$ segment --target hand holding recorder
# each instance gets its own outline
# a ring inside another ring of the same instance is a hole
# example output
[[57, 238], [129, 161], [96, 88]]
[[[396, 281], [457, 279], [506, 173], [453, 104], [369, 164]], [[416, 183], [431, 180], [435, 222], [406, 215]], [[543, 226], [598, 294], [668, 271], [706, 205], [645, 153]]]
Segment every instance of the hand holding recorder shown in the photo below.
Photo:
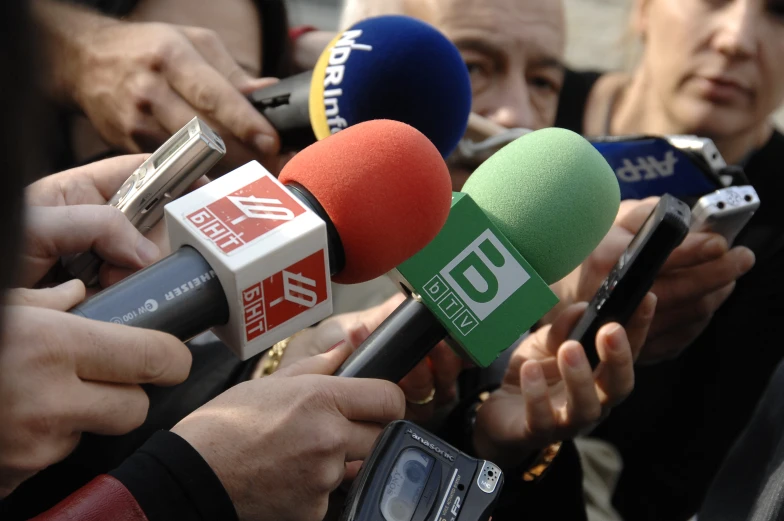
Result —
[[624, 328], [617, 324], [607, 324], [599, 330], [595, 339], [601, 363], [594, 372], [582, 347], [578, 342], [566, 338], [586, 308], [584, 304], [571, 305], [550, 325], [544, 326], [525, 338], [515, 349], [500, 388], [492, 393], [477, 411], [473, 440], [477, 455], [495, 462], [505, 468], [515, 468], [534, 452], [557, 440], [570, 439], [590, 429], [616, 405], [628, 396], [634, 385], [634, 363], [645, 340], [656, 306], [656, 298], [649, 293]]
[[[754, 264], [754, 254], [746, 247], [736, 247], [729, 250], [725, 239], [719, 235], [701, 232], [687, 234], [680, 246], [674, 250], [662, 267], [651, 289], [657, 297], [657, 312], [650, 330], [648, 339], [640, 355], [640, 362], [652, 362], [677, 356], [707, 326], [714, 312], [728, 297], [734, 288], [735, 280], [750, 270]], [[582, 264], [565, 278], [552, 286], [562, 304], [543, 319], [541, 323], [550, 323], [565, 306], [574, 302], [589, 302], [658, 203], [659, 198], [649, 198], [642, 201], [623, 201], [614, 224], [608, 234]]]

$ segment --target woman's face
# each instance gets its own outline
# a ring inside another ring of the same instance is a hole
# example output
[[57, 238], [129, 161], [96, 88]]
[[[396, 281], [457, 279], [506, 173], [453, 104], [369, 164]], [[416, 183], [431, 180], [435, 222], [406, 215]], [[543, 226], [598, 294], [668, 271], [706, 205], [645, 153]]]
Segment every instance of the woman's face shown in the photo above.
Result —
[[668, 119], [676, 123], [683, 131], [713, 137], [731, 135], [758, 127], [784, 100], [784, 0], [641, 0], [638, 26], [645, 40], [646, 47], [642, 65], [655, 95], [657, 106], [664, 110]]

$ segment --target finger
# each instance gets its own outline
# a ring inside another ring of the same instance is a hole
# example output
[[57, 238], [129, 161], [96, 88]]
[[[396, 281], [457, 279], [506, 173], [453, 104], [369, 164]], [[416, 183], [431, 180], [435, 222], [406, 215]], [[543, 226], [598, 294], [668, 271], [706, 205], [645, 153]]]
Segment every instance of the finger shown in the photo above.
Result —
[[79, 200], [75, 197], [68, 200], [67, 204], [71, 205], [82, 204], [103, 204], [111, 199], [131, 174], [148, 158], [150, 154], [134, 154], [115, 157], [87, 165], [85, 175], [89, 175], [91, 183], [99, 193], [99, 198], [87, 200]]
[[58, 325], [59, 334], [58, 339], [74, 353], [76, 375], [83, 379], [102, 382], [137, 384], [147, 383], [166, 386], [180, 383], [186, 379], [189, 372], [192, 360], [191, 353], [183, 343], [171, 335], [156, 331], [132, 327], [106, 322], [95, 321], [66, 313], [61, 313], [51, 317]]
[[363, 379], [339, 377], [330, 377], [330, 384], [325, 390], [329, 391], [336, 409], [348, 420], [385, 424], [404, 417], [406, 405], [405, 398], [401, 389], [395, 383], [373, 379]]
[[660, 197], [650, 197], [643, 200], [632, 200], [622, 201], [617, 215], [614, 223], [624, 228], [633, 234], [636, 234], [650, 215], [659, 201]]
[[363, 461], [350, 461], [346, 463], [344, 478], [344, 482], [352, 482], [358, 475], [361, 469]]
[[28, 234], [31, 238], [28, 244], [27, 255], [44, 261], [65, 255], [93, 251], [105, 260], [119, 266], [141, 268], [155, 261], [159, 255], [158, 247], [142, 235], [121, 211], [114, 207], [102, 205], [78, 205], [59, 207], [38, 207], [28, 212]]
[[436, 347], [430, 354], [431, 366], [431, 371], [434, 381], [438, 403], [448, 403], [453, 401], [457, 395], [457, 379], [462, 370], [463, 364], [462, 358], [456, 354], [446, 343], [442, 341]]
[[170, 133], [174, 133], [184, 126], [197, 115], [209, 125], [223, 140], [229, 155], [223, 159], [213, 168], [212, 173], [221, 172], [225, 173], [250, 161], [261, 159], [265, 167], [267, 166], [265, 159], [259, 157], [258, 147], [248, 146], [235, 136], [230, 129], [208, 115], [200, 113], [193, 107], [178, 93], [170, 88], [158, 98], [159, 102], [152, 106], [153, 114]]
[[398, 384], [403, 391], [410, 405], [417, 405], [416, 402], [420, 402], [430, 397], [434, 390], [434, 378], [426, 357], [418, 363]]
[[123, 268], [106, 263], [103, 263], [99, 270], [99, 278], [98, 278], [101, 288], [107, 288], [121, 281], [140, 270], [137, 269]]
[[721, 235], [708, 233], [689, 233], [681, 244], [670, 255], [662, 268], [663, 271], [696, 266], [708, 261], [716, 259], [727, 253], [728, 249], [727, 241]]
[[596, 346], [601, 362], [597, 371], [596, 386], [601, 404], [605, 406], [613, 406], [624, 400], [631, 392], [634, 387], [634, 359], [629, 341], [623, 327], [616, 323], [611, 323], [602, 327], [597, 334]]
[[186, 36], [202, 57], [217, 71], [233, 85], [238, 89], [252, 81], [253, 79], [234, 59], [217, 34], [211, 30], [199, 27], [180, 27], [180, 29]]
[[657, 338], [665, 334], [704, 320], [710, 320], [715, 312], [726, 300], [734, 290], [736, 283], [733, 282], [716, 291], [702, 297], [665, 310], [661, 310], [655, 315], [649, 334], [649, 340]]
[[111, 199], [125, 181], [147, 158], [149, 154], [135, 154], [109, 158], [45, 177], [29, 186], [25, 193], [28, 204], [32, 206], [55, 206], [89, 204], [104, 204]]
[[336, 344], [328, 351], [319, 355], [305, 358], [287, 367], [275, 371], [271, 377], [278, 378], [310, 374], [317, 375], [332, 375], [351, 354], [354, 350], [348, 343], [343, 341]]
[[574, 328], [588, 307], [588, 303], [584, 302], [579, 302], [568, 307], [559, 315], [553, 323], [547, 335], [547, 349], [554, 357], [559, 350], [561, 346], [568, 338]]
[[384, 428], [373, 423], [356, 422], [347, 422], [344, 431], [344, 439], [345, 461], [348, 462], [352, 461], [363, 460], [369, 456], [371, 452], [376, 440]]
[[645, 342], [656, 313], [657, 298], [655, 294], [648, 292], [643, 300], [625, 325], [625, 332], [631, 348], [633, 359], [636, 360]]
[[720, 289], [733, 282], [752, 268], [755, 262], [754, 254], [748, 249], [744, 247], [735, 247], [724, 256], [718, 259], [704, 263], [698, 266], [661, 274], [656, 280], [651, 291], [657, 295], [660, 309], [667, 309], [685, 302], [694, 300]]
[[602, 410], [595, 388], [593, 372], [581, 345], [575, 341], [568, 341], [561, 346], [558, 352], [558, 366], [562, 376], [567, 397], [567, 403], [564, 422], [570, 429], [579, 430], [589, 425], [600, 418]]
[[83, 282], [77, 279], [72, 280], [51, 288], [33, 289], [20, 288], [9, 290], [6, 295], [6, 304], [10, 305], [27, 306], [51, 309], [61, 311], [66, 311], [84, 300], [86, 295], [86, 289]]
[[345, 332], [344, 335], [350, 344], [355, 348], [359, 347], [370, 335], [374, 330], [378, 328], [405, 299], [405, 296], [401, 293], [397, 293], [381, 304], [359, 312], [348, 313], [335, 317], [335, 321], [339, 324]]
[[149, 406], [149, 398], [142, 388], [136, 385], [123, 385], [85, 381], [80, 385], [75, 402], [79, 410], [73, 415], [74, 431], [106, 435], [120, 435], [125, 434], [137, 428], [143, 424], [146, 418]]
[[[529, 360], [522, 365], [519, 373], [521, 389], [525, 408], [525, 425], [518, 425], [516, 429], [517, 433], [523, 433], [528, 432], [535, 439], [545, 443], [551, 439], [557, 426], [557, 418], [550, 399], [548, 388], [541, 365], [537, 361]], [[516, 435], [521, 438], [525, 436]]]
[[171, 85], [177, 93], [202, 115], [217, 122], [248, 146], [253, 147], [264, 156], [273, 156], [277, 154], [280, 146], [277, 133], [272, 126], [228, 80], [223, 77], [205, 61], [193, 47], [182, 47], [176, 57], [177, 67], [168, 67], [164, 71]]
[[277, 84], [280, 80], [277, 78], [268, 77], [266, 78], [253, 78], [242, 84], [236, 86], [245, 96], [257, 90], [263, 89], [271, 86]]
[[693, 343], [696, 338], [703, 332], [710, 322], [710, 318], [702, 321], [692, 323], [676, 330], [661, 335], [655, 338], [649, 338], [645, 345], [637, 364], [644, 365], [677, 358], [682, 352], [686, 348]]
[[[150, 109], [152, 114], [167, 132], [172, 135], [182, 128], [197, 115], [197, 110], [193, 107], [178, 93], [167, 86], [167, 88], [161, 92], [157, 98], [158, 102], [152, 105]], [[223, 138], [225, 133], [213, 124], [209, 125]]]

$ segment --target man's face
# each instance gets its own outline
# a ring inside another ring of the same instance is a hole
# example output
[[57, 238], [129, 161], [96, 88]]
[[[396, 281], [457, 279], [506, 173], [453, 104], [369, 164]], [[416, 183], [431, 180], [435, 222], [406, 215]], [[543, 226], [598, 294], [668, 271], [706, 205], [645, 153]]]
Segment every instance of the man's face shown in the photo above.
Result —
[[565, 40], [562, 0], [407, 0], [407, 14], [426, 21], [442, 31], [459, 49], [469, 69], [473, 92], [473, 111], [505, 127], [538, 129], [550, 126], [554, 123], [564, 73], [562, 62]]

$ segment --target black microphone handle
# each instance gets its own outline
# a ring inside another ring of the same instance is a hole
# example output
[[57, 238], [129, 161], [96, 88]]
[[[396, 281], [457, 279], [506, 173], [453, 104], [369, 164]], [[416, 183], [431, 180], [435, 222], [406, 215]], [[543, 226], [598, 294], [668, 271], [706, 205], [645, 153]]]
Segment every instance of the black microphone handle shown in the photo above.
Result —
[[409, 296], [367, 339], [343, 364], [334, 374], [338, 376], [362, 378], [374, 378], [398, 382], [407, 374], [448, 334], [445, 328], [425, 305]]
[[229, 307], [223, 288], [208, 262], [192, 247], [184, 246], [171, 255], [104, 290], [74, 308], [70, 312], [87, 318], [107, 322], [112, 322], [170, 333], [181, 340], [186, 341], [213, 327], [227, 323], [229, 318]]
[[300, 150], [316, 142], [316, 138], [310, 121], [309, 105], [312, 71], [308, 71], [286, 78], [275, 84], [252, 92], [247, 97], [253, 106], [269, 121], [279, 134], [281, 145], [283, 151]]

